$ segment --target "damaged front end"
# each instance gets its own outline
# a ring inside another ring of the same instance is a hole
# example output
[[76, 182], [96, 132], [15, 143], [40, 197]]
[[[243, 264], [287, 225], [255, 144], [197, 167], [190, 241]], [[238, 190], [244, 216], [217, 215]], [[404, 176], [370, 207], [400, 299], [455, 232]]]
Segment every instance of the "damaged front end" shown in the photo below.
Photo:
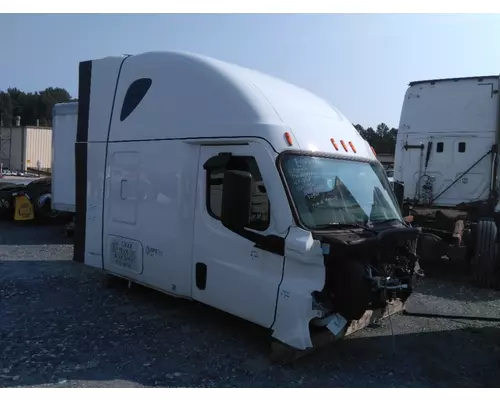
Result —
[[346, 334], [345, 330], [355, 321], [360, 321], [368, 311], [373, 315], [383, 315], [387, 308], [395, 302], [404, 303], [410, 295], [416, 278], [423, 275], [418, 263], [416, 252], [416, 245], [420, 229], [403, 226], [390, 228], [377, 232], [365, 232], [358, 234], [351, 232], [333, 232], [315, 236], [322, 244], [326, 274], [325, 285], [322, 291], [313, 293], [314, 307], [321, 311], [324, 316], [311, 320], [312, 329], [326, 328], [335, 335]]
[[[327, 340], [336, 339], [363, 328], [383, 317], [402, 310], [405, 302], [411, 295], [416, 278], [422, 275], [416, 253], [419, 230], [408, 225], [403, 218], [398, 201], [381, 164], [376, 160], [359, 157], [299, 151], [281, 153], [277, 160], [282, 172], [297, 227], [291, 230], [286, 241], [285, 257], [286, 261], [284, 278], [280, 288], [276, 322], [273, 326], [273, 337], [289, 346], [302, 351], [318, 347], [317, 335], [323, 333]], [[289, 296], [285, 302], [283, 294], [285, 290]]]

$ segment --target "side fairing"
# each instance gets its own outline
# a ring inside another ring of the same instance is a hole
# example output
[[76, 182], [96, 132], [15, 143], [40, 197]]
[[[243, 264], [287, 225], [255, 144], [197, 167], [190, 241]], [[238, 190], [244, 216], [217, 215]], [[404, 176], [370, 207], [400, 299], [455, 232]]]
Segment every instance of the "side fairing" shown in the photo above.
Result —
[[286, 238], [285, 247], [285, 267], [282, 282], [279, 289], [275, 323], [273, 327], [273, 337], [297, 349], [306, 349], [312, 346], [310, 335], [309, 326], [311, 319], [323, 316], [322, 312], [314, 308], [312, 293], [323, 289], [325, 282], [325, 269], [322, 250], [320, 242], [313, 239], [311, 232], [295, 227], [291, 227]]

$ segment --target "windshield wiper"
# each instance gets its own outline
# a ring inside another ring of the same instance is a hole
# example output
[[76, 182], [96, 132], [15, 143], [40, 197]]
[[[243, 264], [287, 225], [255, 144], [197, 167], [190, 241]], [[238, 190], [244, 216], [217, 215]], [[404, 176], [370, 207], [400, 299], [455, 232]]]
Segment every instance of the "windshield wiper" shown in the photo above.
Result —
[[353, 223], [344, 223], [332, 222], [326, 224], [316, 225], [317, 230], [318, 229], [342, 229], [357, 228], [362, 229], [366, 231], [378, 234], [378, 232], [364, 225]]

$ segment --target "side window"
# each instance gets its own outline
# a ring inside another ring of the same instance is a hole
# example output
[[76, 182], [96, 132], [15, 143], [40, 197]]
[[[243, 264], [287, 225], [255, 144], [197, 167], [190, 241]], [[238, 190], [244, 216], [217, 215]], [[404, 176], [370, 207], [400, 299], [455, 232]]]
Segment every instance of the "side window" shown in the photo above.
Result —
[[436, 152], [438, 153], [442, 153], [444, 149], [444, 143], [442, 142], [438, 142], [436, 148]]
[[263, 231], [269, 227], [270, 221], [270, 207], [269, 200], [266, 189], [262, 180], [262, 177], [256, 161], [254, 157], [244, 156], [233, 156], [224, 168], [216, 169], [211, 169], [207, 171], [207, 212], [214, 218], [219, 220], [221, 215], [224, 170], [237, 170], [251, 172], [253, 179], [251, 215], [251, 222], [247, 227], [254, 230]]
[[150, 88], [152, 83], [152, 80], [148, 78], [142, 78], [133, 82], [128, 88], [124, 98], [121, 110], [120, 117], [120, 121], [124, 121], [135, 109], [143, 99]]
[[458, 145], [458, 152], [460, 153], [464, 153], [466, 150], [466, 143], [464, 142], [459, 142]]

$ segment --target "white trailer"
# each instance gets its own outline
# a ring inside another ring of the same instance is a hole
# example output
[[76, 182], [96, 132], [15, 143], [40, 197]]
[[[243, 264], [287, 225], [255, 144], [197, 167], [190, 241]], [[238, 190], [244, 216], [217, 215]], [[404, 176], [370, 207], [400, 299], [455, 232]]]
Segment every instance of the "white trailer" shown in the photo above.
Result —
[[339, 111], [320, 98], [304, 90], [267, 75], [202, 56], [173, 52], [151, 52], [132, 56], [110, 57], [80, 63], [78, 125], [76, 151], [76, 220], [74, 260], [171, 295], [199, 301], [269, 329], [274, 339], [297, 350], [312, 348], [314, 335], [318, 330], [335, 338], [351, 332], [359, 321], [371, 313], [383, 312], [396, 298], [404, 302], [410, 294], [417, 264], [414, 249], [419, 230], [406, 225], [385, 172], [370, 146]]
[[53, 107], [52, 138], [52, 175], [51, 179], [52, 195], [52, 208], [54, 211], [75, 213], [75, 146], [77, 129], [78, 109], [78, 102], [58, 103]]
[[[489, 76], [456, 78], [411, 82], [406, 92], [401, 113], [395, 155], [394, 181], [404, 183], [404, 198], [408, 210], [413, 213], [416, 219], [425, 214], [426, 229], [443, 238], [450, 238], [457, 244], [464, 242], [467, 248], [467, 259], [476, 270], [479, 280], [494, 285], [498, 284], [497, 233], [499, 201], [498, 146], [499, 140], [499, 76]], [[439, 218], [429, 219], [429, 211], [439, 212]], [[440, 219], [440, 226], [436, 225], [436, 219]]]

